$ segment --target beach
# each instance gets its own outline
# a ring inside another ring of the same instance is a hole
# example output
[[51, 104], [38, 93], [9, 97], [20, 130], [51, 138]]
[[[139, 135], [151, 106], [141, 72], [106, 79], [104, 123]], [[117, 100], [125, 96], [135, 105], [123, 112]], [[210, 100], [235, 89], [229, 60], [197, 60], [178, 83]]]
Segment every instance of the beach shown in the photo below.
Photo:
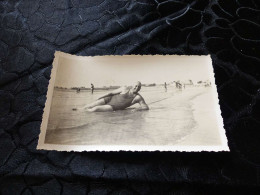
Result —
[[[46, 135], [45, 143], [53, 144], [80, 145], [159, 145], [157, 146], [165, 145], [196, 146], [201, 145], [205, 146], [210, 145], [221, 145], [216, 116], [213, 105], [213, 95], [211, 87], [188, 87], [182, 90], [177, 89], [173, 87], [169, 87], [166, 93], [163, 86], [155, 86], [153, 87], [142, 87], [140, 93], [144, 98], [150, 109], [151, 110], [132, 112], [131, 108], [122, 111], [97, 113], [91, 113], [84, 111], [72, 111], [72, 108], [83, 106], [95, 100], [110, 90], [101, 90], [95, 91], [93, 95], [87, 90], [78, 93], [74, 90], [64, 90], [54, 89], [53, 97]], [[138, 107], [137, 104], [132, 107]]]

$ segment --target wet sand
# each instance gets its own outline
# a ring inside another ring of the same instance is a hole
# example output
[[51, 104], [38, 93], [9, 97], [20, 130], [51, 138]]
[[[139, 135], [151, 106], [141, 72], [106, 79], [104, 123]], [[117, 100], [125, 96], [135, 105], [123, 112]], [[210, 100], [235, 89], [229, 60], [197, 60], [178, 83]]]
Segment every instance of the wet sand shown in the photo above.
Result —
[[75, 111], [71, 109], [76, 106], [82, 106], [93, 101], [108, 91], [96, 91], [93, 95], [88, 91], [83, 91], [77, 94], [75, 91], [55, 90], [54, 93], [46, 136], [45, 143], [75, 145], [195, 145], [220, 145], [220, 138], [217, 124], [216, 115], [214, 112], [212, 88], [197, 87], [187, 88], [181, 91], [169, 86], [167, 93], [164, 90], [163, 85], [158, 87], [143, 87], [140, 93], [144, 98], [150, 109], [149, 111], [133, 112], [129, 109], [123, 111], [99, 113], [94, 113]]
[[215, 123], [217, 114], [215, 110], [212, 109], [212, 107], [205, 106], [204, 102], [206, 102], [213, 97], [210, 90], [206, 91], [208, 92], [202, 94], [198, 96], [192, 100], [192, 104], [194, 120], [196, 121], [197, 125], [193, 128], [193, 132], [184, 139], [177, 144], [182, 146], [191, 145], [203, 145], [207, 146], [209, 145], [214, 146], [218, 146], [221, 144], [221, 140], [220, 135], [218, 129], [218, 124]]

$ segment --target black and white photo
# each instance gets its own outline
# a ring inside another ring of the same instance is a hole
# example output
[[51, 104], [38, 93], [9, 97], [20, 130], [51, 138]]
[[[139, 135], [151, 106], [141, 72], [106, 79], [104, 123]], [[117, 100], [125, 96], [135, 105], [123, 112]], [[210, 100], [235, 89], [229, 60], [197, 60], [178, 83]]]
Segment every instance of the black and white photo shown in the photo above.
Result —
[[48, 90], [47, 99], [44, 111], [40, 137], [37, 149], [76, 151], [118, 151], [123, 150], [132, 151], [229, 151], [218, 101], [218, 96], [215, 84], [214, 73], [210, 56], [147, 55], [105, 56], [85, 57], [56, 52]]

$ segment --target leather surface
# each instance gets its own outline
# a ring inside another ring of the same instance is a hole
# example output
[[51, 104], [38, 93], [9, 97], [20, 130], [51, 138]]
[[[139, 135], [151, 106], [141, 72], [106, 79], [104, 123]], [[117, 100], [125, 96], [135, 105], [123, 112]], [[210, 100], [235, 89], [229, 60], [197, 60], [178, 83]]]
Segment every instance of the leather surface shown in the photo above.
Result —
[[[185, 0], [173, 1], [153, 0], [135, 0], [131, 1], [121, 0], [90, 0], [86, 1], [74, 0], [0, 0], [0, 194], [126, 194], [191, 193], [205, 194], [203, 192], [218, 194], [223, 191], [230, 193], [257, 193], [260, 182], [260, 16], [259, 1], [249, 0], [212, 1], [208, 0], [195, 1]], [[214, 153], [210, 152], [193, 153], [167, 152], [120, 152], [112, 153], [94, 152], [88, 153], [45, 151], [36, 150], [42, 114], [44, 106], [54, 50], [80, 55], [163, 54], [211, 54], [212, 56], [221, 109], [229, 145], [231, 152]]]

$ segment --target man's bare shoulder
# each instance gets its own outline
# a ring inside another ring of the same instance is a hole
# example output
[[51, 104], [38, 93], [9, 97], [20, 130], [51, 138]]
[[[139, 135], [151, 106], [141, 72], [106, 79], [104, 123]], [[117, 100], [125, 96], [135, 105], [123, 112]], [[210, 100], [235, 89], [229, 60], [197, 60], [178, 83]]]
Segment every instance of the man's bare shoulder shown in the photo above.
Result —
[[122, 87], [120, 87], [112, 91], [111, 93], [115, 95], [116, 94], [123, 93], [127, 90], [126, 89], [123, 85]]
[[120, 88], [122, 92], [126, 92], [130, 90], [132, 88], [127, 86], [123, 86], [121, 87]]
[[121, 87], [127, 90], [131, 89], [133, 87], [129, 86], [123, 86]]

